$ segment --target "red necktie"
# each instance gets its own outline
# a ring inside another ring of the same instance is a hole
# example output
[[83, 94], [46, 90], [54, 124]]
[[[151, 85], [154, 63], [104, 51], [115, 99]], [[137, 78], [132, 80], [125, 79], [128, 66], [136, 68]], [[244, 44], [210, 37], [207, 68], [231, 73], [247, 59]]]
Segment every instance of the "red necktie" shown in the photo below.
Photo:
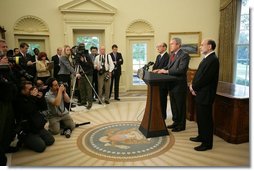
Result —
[[172, 53], [170, 57], [170, 62], [173, 62], [175, 58], [175, 53]]

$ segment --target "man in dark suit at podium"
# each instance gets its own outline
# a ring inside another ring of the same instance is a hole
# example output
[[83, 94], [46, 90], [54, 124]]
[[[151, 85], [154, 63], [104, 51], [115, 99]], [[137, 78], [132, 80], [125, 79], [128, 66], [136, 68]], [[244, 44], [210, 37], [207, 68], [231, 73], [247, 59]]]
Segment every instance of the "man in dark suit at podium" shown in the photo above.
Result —
[[213, 123], [212, 108], [216, 93], [218, 83], [219, 69], [219, 61], [214, 51], [216, 47], [215, 41], [207, 39], [202, 41], [200, 49], [201, 49], [201, 53], [205, 55], [204, 59], [200, 62], [198, 69], [192, 82], [189, 87], [191, 93], [195, 96], [196, 110], [197, 115], [198, 135], [197, 137], [191, 137], [190, 140], [196, 142], [201, 142], [201, 145], [194, 148], [197, 151], [205, 151], [213, 148]]
[[172, 129], [173, 132], [177, 132], [185, 130], [186, 124], [186, 106], [187, 84], [187, 73], [190, 57], [186, 52], [181, 49], [181, 39], [177, 38], [173, 38], [170, 42], [170, 49], [171, 53], [169, 62], [167, 67], [163, 69], [157, 71], [157, 73], [166, 74], [167, 74], [178, 77], [177, 81], [172, 82], [169, 84], [170, 100], [172, 115], [173, 124], [166, 127]]
[[[165, 43], [159, 43], [157, 46], [157, 50], [159, 54], [156, 58], [155, 64], [153, 66], [152, 70], [162, 69], [163, 68], [167, 66], [169, 61], [169, 55], [166, 50], [167, 50], [167, 44]], [[160, 99], [161, 105], [162, 117], [165, 121], [166, 120], [167, 114], [166, 109], [167, 111], [167, 104], [168, 88], [167, 83], [161, 83], [159, 89], [160, 87]]]

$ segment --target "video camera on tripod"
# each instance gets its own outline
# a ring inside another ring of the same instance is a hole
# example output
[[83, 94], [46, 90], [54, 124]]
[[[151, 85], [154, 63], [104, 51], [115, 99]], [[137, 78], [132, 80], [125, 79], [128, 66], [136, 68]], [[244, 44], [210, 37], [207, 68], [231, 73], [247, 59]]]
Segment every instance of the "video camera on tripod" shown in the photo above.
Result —
[[[93, 67], [93, 62], [88, 53], [88, 50], [85, 49], [85, 45], [86, 44], [82, 43], [77, 47], [73, 48], [73, 50], [75, 49], [74, 57], [75, 61], [75, 72], [81, 75], [85, 78], [94, 92], [98, 98], [101, 104], [102, 102], [102, 101], [98, 95], [92, 84], [86, 74], [93, 75], [94, 65]], [[73, 95], [74, 95], [77, 78], [75, 76], [73, 83], [73, 85], [71, 91], [71, 98], [70, 100], [72, 104]], [[87, 109], [89, 109], [92, 107], [89, 105], [88, 104]], [[70, 112], [71, 106], [71, 105], [70, 105], [69, 110]]]
[[74, 58], [75, 62], [75, 64], [80, 64], [81, 60], [81, 57], [84, 57], [89, 55], [88, 50], [85, 49], [85, 44], [84, 43], [80, 43], [79, 45], [75, 50]]

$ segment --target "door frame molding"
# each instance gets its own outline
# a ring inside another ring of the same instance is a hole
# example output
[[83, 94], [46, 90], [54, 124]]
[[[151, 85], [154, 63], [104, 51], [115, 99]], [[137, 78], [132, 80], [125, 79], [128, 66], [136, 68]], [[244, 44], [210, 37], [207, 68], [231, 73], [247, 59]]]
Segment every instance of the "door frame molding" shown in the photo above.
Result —
[[147, 60], [149, 61], [153, 59], [150, 57], [154, 56], [153, 46], [154, 42], [154, 36], [128, 36], [126, 37], [127, 53], [127, 57], [126, 55], [127, 61], [127, 65], [126, 63], [127, 68], [131, 68], [131, 73], [130, 71], [124, 75], [126, 75], [126, 89], [129, 90], [145, 90], [147, 89], [147, 85], [134, 85], [132, 84], [133, 74], [132, 76], [133, 72], [132, 54], [131, 43], [134, 41], [146, 42], [148, 43], [147, 52]]

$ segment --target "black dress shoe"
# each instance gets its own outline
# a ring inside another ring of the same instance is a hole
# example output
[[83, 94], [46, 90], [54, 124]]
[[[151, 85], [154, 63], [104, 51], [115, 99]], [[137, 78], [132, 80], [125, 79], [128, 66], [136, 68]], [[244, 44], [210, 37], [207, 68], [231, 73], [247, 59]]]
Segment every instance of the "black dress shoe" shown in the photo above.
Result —
[[80, 103], [76, 105], [80, 106], [84, 106], [88, 104], [86, 103]]
[[90, 103], [85, 107], [89, 110], [90, 110], [92, 106], [92, 103]]
[[120, 101], [120, 98], [116, 98], [114, 99]]
[[200, 138], [198, 136], [196, 137], [190, 137], [190, 139], [188, 140], [195, 142], [202, 142]]
[[169, 129], [171, 129], [176, 127], [178, 125], [173, 124], [166, 127]]
[[172, 132], [179, 132], [185, 130], [185, 128], [182, 128], [176, 127], [172, 129]]
[[73, 108], [77, 106], [75, 104], [71, 104], [71, 108]]
[[212, 149], [212, 147], [210, 146], [203, 145], [201, 144], [200, 146], [194, 147], [194, 150], [199, 151], [204, 151]]

